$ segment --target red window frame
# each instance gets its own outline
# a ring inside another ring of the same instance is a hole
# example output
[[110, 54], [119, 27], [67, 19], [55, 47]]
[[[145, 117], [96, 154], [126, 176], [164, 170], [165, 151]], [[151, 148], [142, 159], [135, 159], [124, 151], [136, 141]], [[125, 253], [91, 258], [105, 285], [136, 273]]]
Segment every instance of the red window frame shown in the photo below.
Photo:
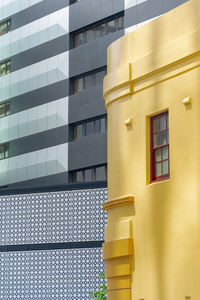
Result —
[[165, 112], [155, 115], [150, 118], [150, 138], [151, 144], [150, 142], [151, 168], [150, 174], [151, 182], [153, 182], [168, 179], [170, 174], [169, 165], [169, 136], [168, 115], [168, 111], [165, 111]]

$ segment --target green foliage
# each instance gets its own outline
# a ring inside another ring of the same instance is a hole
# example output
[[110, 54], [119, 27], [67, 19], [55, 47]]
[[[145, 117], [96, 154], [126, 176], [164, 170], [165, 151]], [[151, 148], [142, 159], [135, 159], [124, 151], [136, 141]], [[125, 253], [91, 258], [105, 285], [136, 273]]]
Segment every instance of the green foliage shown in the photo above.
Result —
[[91, 300], [106, 300], [107, 298], [107, 288], [105, 280], [105, 275], [106, 274], [102, 273], [98, 276], [103, 279], [104, 279], [104, 280], [103, 284], [99, 286], [99, 291], [95, 292], [90, 291], [90, 296], [94, 298], [91, 298]]

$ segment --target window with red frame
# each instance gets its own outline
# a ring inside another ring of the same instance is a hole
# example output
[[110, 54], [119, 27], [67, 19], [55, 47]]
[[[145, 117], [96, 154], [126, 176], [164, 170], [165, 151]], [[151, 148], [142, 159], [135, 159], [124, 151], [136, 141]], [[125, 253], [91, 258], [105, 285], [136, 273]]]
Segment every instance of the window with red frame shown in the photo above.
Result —
[[152, 117], [151, 117], [150, 121], [151, 139], [151, 182], [152, 182], [169, 178], [169, 138], [168, 117], [168, 111]]

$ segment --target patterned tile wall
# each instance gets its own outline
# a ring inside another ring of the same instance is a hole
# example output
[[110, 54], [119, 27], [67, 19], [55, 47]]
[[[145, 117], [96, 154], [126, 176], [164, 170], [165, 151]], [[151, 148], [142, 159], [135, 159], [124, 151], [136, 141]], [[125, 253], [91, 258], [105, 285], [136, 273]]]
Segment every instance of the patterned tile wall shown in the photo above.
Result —
[[105, 270], [101, 257], [101, 248], [85, 248], [83, 249], [51, 250], [44, 251], [14, 252], [0, 253], [0, 299], [5, 300], [37, 300], [86, 300], [90, 299], [89, 294], [90, 290], [96, 291], [101, 282], [98, 275]]
[[106, 216], [101, 207], [102, 203], [107, 199], [107, 190], [103, 188], [97, 189], [80, 190], [46, 193], [21, 195], [3, 196], [0, 197], [0, 245], [34, 244], [43, 243], [75, 242], [82, 241], [95, 241], [104, 240], [104, 228], [106, 221]]

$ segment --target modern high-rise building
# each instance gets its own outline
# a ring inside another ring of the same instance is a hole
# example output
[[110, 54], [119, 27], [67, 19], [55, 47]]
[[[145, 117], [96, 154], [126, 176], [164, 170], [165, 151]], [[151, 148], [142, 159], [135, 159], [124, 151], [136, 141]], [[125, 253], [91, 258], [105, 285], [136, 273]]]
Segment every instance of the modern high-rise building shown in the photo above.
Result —
[[70, 300], [89, 299], [89, 290], [95, 290], [99, 283], [98, 274], [104, 270], [101, 260], [101, 247], [104, 237], [105, 215], [101, 209], [101, 205], [106, 199], [107, 147], [107, 121], [102, 89], [102, 80], [106, 73], [107, 47], [118, 38], [181, 4], [187, 0], [81, 0], [77, 1], [61, 0], [2, 0], [0, 4], [0, 215], [0, 299], [49, 299]]

